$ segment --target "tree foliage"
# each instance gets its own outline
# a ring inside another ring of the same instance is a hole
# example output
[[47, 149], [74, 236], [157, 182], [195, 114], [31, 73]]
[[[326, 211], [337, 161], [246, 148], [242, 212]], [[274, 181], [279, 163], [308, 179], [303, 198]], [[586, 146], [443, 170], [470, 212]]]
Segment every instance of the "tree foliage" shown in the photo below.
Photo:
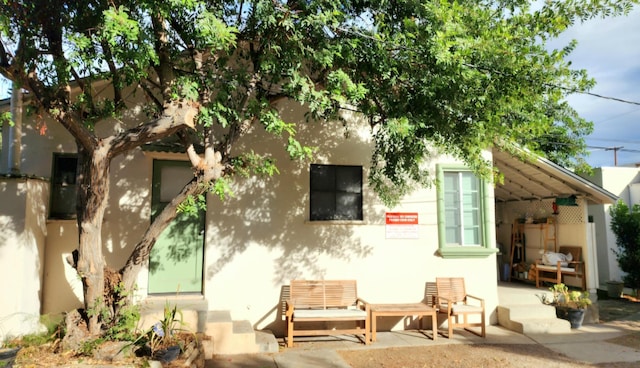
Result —
[[[296, 140], [296, 127], [303, 122], [285, 121], [274, 106], [278, 101], [291, 100], [307, 106], [309, 120], [338, 120], [343, 109], [355, 110], [368, 119], [375, 142], [369, 181], [381, 198], [391, 205], [417, 185], [432, 181], [422, 164], [432, 155], [444, 152], [454, 155], [487, 179], [492, 173], [491, 165], [482, 158], [481, 151], [496, 145], [515, 152], [517, 147], [561, 152], [557, 159], [568, 161], [585, 151], [582, 137], [590, 131], [590, 124], [577, 116], [565, 99], [568, 94], [588, 90], [594, 83], [583, 70], [573, 70], [565, 59], [575, 45], [550, 51], [545, 44], [573, 24], [593, 17], [626, 14], [636, 0], [547, 1], [535, 8], [526, 0], [449, 1], [222, 0], [0, 0], [0, 73], [29, 92], [34, 104], [72, 134], [78, 146], [80, 181], [78, 223], [80, 229], [78, 270], [84, 282], [86, 308], [94, 307], [103, 288], [100, 229], [108, 195], [109, 162], [115, 157], [150, 142], [171, 136], [178, 137], [193, 165], [196, 175], [154, 221], [135, 247], [127, 265], [120, 271], [126, 284], [146, 259], [158, 233], [175, 217], [177, 208], [188, 212], [207, 191], [224, 197], [234, 175], [269, 175], [278, 171], [273, 158], [250, 151], [233, 154], [232, 148], [256, 126], [282, 138], [283, 147], [293, 159], [309, 157], [313, 151]], [[144, 95], [146, 118], [140, 124], [126, 125], [109, 137], [97, 137], [92, 127], [106, 118], [121, 119], [130, 108], [131, 94]], [[578, 144], [549, 147], [548, 132], [555, 138], [571, 136]], [[196, 143], [204, 147], [203, 156], [196, 153]], [[91, 328], [99, 328], [99, 320], [92, 320]]]
[[612, 249], [615, 255], [621, 270], [626, 273], [623, 278], [624, 283], [636, 290], [640, 290], [640, 250], [640, 205], [635, 204], [630, 208], [621, 200], [610, 208], [611, 221], [610, 226], [616, 238], [617, 249]]

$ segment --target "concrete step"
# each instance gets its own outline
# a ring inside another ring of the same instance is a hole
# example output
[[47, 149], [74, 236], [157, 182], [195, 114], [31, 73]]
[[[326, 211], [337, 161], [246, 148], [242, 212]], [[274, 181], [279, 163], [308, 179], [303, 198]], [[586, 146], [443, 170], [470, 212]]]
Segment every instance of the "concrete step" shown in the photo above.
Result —
[[210, 348], [211, 354], [222, 355], [247, 354], [262, 352], [278, 352], [279, 347], [276, 339], [270, 331], [255, 331], [250, 322], [245, 320], [237, 321], [233, 321], [229, 311], [209, 311], [207, 315], [204, 333], [211, 337], [211, 344]]
[[556, 318], [554, 319], [526, 319], [513, 321], [518, 327], [522, 334], [527, 335], [552, 334], [567, 334], [571, 332], [571, 326], [569, 321]]
[[502, 286], [503, 292], [499, 296], [499, 305], [513, 305], [524, 304], [529, 305], [542, 303], [543, 298], [551, 299], [553, 295], [547, 288], [540, 288], [536, 289], [530, 287], [514, 286], [507, 284], [507, 286]]
[[265, 330], [259, 331], [261, 330], [255, 330], [256, 338], [256, 343], [258, 346], [258, 352], [263, 353], [275, 353], [279, 352], [279, 344], [275, 336], [271, 331]]
[[527, 335], [530, 334], [540, 334], [547, 333], [552, 334], [569, 333], [571, 329], [568, 321], [557, 318], [555, 314], [555, 307], [541, 304], [534, 304], [524, 305], [520, 304], [508, 306], [503, 305], [498, 307], [498, 323], [502, 326], [510, 330]]
[[529, 304], [501, 306], [498, 307], [499, 319], [501, 314], [506, 314], [505, 317], [512, 320], [525, 319], [543, 319], [548, 318], [552, 319], [556, 318], [555, 307], [538, 303], [539, 304]]

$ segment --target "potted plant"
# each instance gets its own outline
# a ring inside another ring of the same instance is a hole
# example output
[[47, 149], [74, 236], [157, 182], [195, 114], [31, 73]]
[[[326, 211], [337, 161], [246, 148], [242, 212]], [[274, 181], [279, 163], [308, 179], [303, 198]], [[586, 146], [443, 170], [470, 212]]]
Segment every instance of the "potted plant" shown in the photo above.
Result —
[[625, 284], [621, 281], [617, 280], [610, 280], [606, 282], [607, 286], [607, 293], [609, 298], [616, 299], [621, 297], [623, 293], [624, 285]]
[[18, 353], [21, 348], [19, 347], [4, 347], [0, 343], [0, 367], [4, 367], [11, 368]]
[[182, 324], [181, 314], [175, 306], [171, 309], [167, 304], [164, 308], [164, 314], [163, 319], [153, 325], [138, 338], [133, 344], [138, 345], [143, 344], [138, 353], [142, 355], [147, 355], [154, 359], [165, 363], [175, 360], [179, 355], [183, 347], [179, 345], [181, 344], [176, 333], [182, 330], [177, 326]]
[[571, 323], [571, 328], [580, 328], [584, 319], [584, 315], [588, 306], [592, 303], [587, 291], [570, 290], [565, 284], [562, 283], [551, 286], [550, 290], [553, 294], [553, 299], [549, 304], [556, 306], [556, 317], [567, 320]]

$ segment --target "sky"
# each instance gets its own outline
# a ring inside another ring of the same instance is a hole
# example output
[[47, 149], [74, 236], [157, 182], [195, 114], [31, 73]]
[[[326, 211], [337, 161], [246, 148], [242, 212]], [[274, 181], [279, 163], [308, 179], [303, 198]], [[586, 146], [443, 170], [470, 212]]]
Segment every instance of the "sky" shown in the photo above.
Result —
[[592, 20], [573, 26], [551, 45], [557, 48], [567, 44], [570, 39], [578, 40], [578, 46], [568, 58], [575, 69], [586, 69], [591, 77], [595, 79], [597, 84], [590, 92], [598, 95], [631, 101], [635, 104], [620, 102], [588, 95], [571, 95], [568, 100], [582, 117], [594, 123], [594, 132], [585, 139], [590, 151], [587, 161], [592, 167], [614, 166], [617, 161], [618, 166], [640, 163], [640, 5], [627, 16]]
[[[582, 117], [594, 123], [594, 132], [586, 138], [590, 153], [586, 160], [592, 167], [633, 165], [640, 162], [640, 5], [636, 7], [629, 15], [620, 17], [599, 18], [575, 25], [564, 33], [561, 37], [550, 44], [550, 48], [562, 48], [572, 39], [577, 39], [578, 45], [569, 57], [575, 69], [586, 69], [591, 77], [595, 79], [598, 84], [589, 92], [609, 98], [601, 98], [588, 95], [573, 95], [569, 97], [569, 102]], [[5, 81], [0, 84], [0, 97], [5, 98], [9, 85]], [[616, 102], [610, 98], [622, 99], [633, 103]]]

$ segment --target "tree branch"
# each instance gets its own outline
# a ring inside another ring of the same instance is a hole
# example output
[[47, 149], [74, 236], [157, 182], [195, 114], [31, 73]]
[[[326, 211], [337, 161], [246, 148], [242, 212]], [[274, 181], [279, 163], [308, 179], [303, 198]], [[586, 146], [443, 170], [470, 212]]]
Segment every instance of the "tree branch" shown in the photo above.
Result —
[[120, 74], [118, 72], [118, 68], [115, 64], [113, 60], [113, 54], [109, 45], [106, 41], [101, 42], [101, 46], [104, 52], [106, 62], [110, 71], [113, 90], [114, 95], [113, 99], [115, 107], [122, 107], [123, 105], [121, 82]]
[[198, 110], [196, 105], [186, 102], [173, 102], [166, 107], [161, 116], [143, 125], [127, 130], [120, 134], [112, 138], [110, 142], [106, 142], [111, 144], [110, 154], [112, 158], [131, 149], [156, 140], [164, 138], [186, 128], [194, 128], [195, 124], [194, 120]]

